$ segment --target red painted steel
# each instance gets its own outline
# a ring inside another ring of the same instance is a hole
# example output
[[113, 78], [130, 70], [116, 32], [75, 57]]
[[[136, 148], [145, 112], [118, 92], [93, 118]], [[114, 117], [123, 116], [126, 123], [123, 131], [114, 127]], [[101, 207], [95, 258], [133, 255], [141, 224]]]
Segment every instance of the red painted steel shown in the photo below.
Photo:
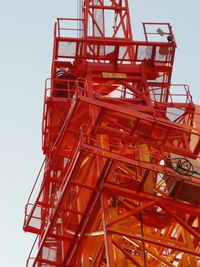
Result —
[[200, 179], [200, 161], [198, 157], [200, 150], [200, 109], [194, 105], [187, 84], [171, 84], [171, 79], [176, 47], [175, 39], [170, 23], [143, 23], [145, 41], [133, 40], [127, 0], [80, 0], [82, 13], [79, 19], [71, 19], [60, 18], [55, 25], [51, 78], [46, 80], [45, 89], [42, 132], [45, 158], [25, 209], [24, 230], [37, 234], [36, 240], [27, 261], [27, 267], [83, 267], [152, 266], [156, 267], [167, 266], [200, 266], [200, 201], [199, 197]]

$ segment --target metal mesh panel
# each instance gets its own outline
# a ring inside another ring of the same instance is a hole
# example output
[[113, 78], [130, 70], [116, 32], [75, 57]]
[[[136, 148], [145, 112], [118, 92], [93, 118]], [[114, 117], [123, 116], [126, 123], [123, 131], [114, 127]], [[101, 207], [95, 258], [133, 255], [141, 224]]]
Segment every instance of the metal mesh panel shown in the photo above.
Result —
[[138, 47], [137, 60], [142, 60], [147, 59], [145, 60], [151, 59], [152, 55], [152, 48], [154, 47], [150, 46], [140, 46]]
[[124, 47], [120, 47], [119, 52], [119, 59], [123, 59], [127, 60], [130, 59], [129, 54], [127, 52], [127, 46], [122, 46]]
[[114, 52], [115, 46], [105, 46], [105, 53], [108, 54]]
[[30, 223], [29, 221], [29, 226], [37, 229], [41, 229], [41, 219], [37, 218], [31, 218]]
[[56, 248], [43, 247], [42, 252], [42, 259], [44, 259], [52, 261], [56, 261]]
[[75, 57], [76, 53], [76, 42], [59, 42], [58, 47], [58, 56], [63, 57]]
[[33, 227], [37, 229], [41, 229], [41, 208], [40, 206], [36, 206], [35, 210], [34, 211], [31, 219], [29, 223], [29, 226]]

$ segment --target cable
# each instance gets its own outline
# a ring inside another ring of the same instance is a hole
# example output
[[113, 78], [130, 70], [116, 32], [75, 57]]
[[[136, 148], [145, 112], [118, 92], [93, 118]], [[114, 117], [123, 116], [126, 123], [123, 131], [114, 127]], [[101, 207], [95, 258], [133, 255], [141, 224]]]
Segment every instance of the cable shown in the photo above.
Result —
[[[198, 170], [195, 170], [192, 164], [187, 158], [182, 157], [179, 157], [175, 158], [167, 158], [166, 161], [165, 160], [167, 166], [175, 170], [178, 174], [186, 176], [192, 176], [194, 174], [200, 175], [200, 172], [196, 171]], [[176, 163], [176, 166], [174, 166], [173, 161], [177, 162]]]

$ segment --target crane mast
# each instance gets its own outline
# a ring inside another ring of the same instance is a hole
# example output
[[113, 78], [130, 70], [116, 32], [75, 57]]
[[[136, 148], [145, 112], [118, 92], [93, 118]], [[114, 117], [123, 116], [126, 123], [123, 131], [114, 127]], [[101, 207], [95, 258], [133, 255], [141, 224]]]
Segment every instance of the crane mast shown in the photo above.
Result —
[[45, 81], [45, 88], [42, 131], [43, 150], [45, 158], [25, 208], [24, 230], [36, 234], [36, 238], [27, 261], [27, 267], [140, 267], [161, 267], [165, 266], [196, 267], [200, 266], [200, 162], [199, 158], [200, 146], [200, 108], [193, 103], [188, 85], [171, 83], [176, 45], [176, 41], [170, 23], [143, 23], [144, 41], [137, 41], [133, 39], [129, 11], [128, 0], [80, 0], [80, 10], [81, 14], [79, 18], [59, 18], [55, 24], [51, 77]]

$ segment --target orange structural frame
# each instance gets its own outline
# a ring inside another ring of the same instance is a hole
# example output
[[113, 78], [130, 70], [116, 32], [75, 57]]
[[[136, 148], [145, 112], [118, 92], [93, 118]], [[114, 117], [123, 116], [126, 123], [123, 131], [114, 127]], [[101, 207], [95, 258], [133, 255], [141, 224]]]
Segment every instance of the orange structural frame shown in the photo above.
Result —
[[127, 0], [80, 0], [82, 13], [79, 19], [59, 18], [55, 24], [53, 53], [51, 77], [46, 80], [44, 102], [42, 130], [43, 150], [45, 158], [25, 208], [24, 230], [36, 234], [36, 238], [27, 261], [27, 267], [149, 267], [188, 267], [200, 267], [200, 162], [199, 158], [200, 146], [200, 108], [194, 104], [187, 84], [171, 84], [172, 71], [176, 47], [176, 41], [170, 23], [143, 23], [145, 41], [137, 41], [133, 39]]

